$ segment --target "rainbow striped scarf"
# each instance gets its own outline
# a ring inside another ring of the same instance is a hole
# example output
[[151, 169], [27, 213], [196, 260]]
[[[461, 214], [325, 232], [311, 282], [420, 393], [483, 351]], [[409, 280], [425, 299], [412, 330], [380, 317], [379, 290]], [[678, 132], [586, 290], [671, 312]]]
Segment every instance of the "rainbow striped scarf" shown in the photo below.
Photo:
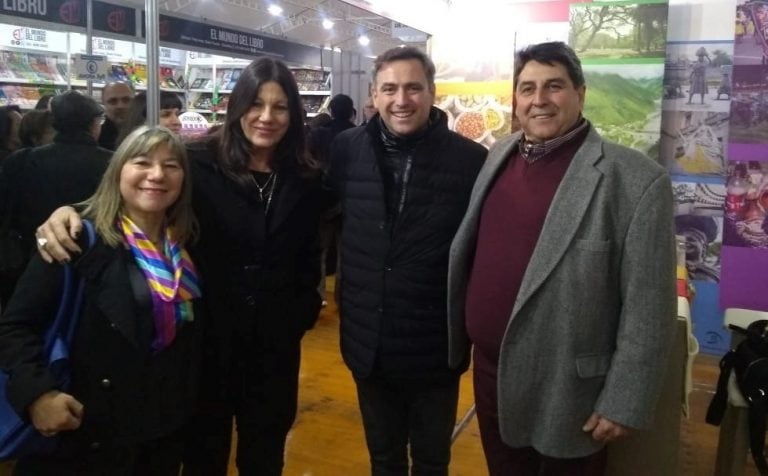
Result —
[[152, 347], [157, 352], [169, 346], [175, 338], [177, 323], [183, 321], [194, 321], [192, 299], [201, 296], [196, 270], [186, 250], [174, 239], [172, 227], [166, 227], [163, 252], [161, 253], [140, 229], [125, 214], [118, 217], [118, 225], [123, 233], [137, 264], [144, 274], [150, 289], [153, 302], [153, 310], [155, 330], [155, 337]]

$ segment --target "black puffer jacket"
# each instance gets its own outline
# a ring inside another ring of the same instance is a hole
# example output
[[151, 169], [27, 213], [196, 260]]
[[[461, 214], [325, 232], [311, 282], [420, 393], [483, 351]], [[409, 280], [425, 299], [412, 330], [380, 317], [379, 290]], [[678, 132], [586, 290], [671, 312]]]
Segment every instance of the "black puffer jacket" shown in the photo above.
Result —
[[344, 360], [357, 378], [364, 378], [373, 374], [387, 378], [441, 378], [450, 374], [447, 364], [447, 321], [446, 317], [447, 271], [449, 247], [467, 207], [472, 186], [487, 153], [483, 147], [448, 130], [445, 114], [433, 108], [438, 117], [414, 152], [406, 200], [402, 210], [394, 221], [388, 223], [385, 199], [386, 194], [380, 166], [383, 156], [378, 117], [364, 126], [340, 133], [333, 145], [330, 183], [342, 202], [344, 220], [341, 243], [341, 341]]

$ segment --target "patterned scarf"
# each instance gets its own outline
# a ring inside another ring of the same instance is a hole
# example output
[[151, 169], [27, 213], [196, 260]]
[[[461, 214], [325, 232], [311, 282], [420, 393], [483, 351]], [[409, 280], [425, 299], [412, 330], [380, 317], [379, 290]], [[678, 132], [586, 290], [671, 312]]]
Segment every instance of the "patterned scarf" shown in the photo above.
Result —
[[152, 295], [155, 333], [155, 338], [151, 348], [156, 351], [161, 351], [170, 345], [175, 338], [177, 322], [194, 320], [192, 299], [201, 296], [196, 270], [186, 250], [174, 239], [172, 227], [166, 227], [163, 252], [161, 253], [142, 231], [126, 215], [121, 215], [118, 220], [118, 224], [126, 239], [136, 262], [146, 278]]

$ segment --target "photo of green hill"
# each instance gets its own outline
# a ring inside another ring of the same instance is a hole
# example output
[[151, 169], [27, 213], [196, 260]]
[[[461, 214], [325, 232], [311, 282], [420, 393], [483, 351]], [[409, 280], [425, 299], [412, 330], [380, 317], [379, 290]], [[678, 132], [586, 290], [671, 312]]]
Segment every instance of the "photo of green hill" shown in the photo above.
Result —
[[598, 129], [605, 138], [639, 150], [658, 160], [658, 144], [660, 135], [661, 115], [660, 105], [662, 94], [663, 64], [655, 65], [614, 65], [610, 68], [588, 65], [584, 67], [587, 90], [584, 114]]

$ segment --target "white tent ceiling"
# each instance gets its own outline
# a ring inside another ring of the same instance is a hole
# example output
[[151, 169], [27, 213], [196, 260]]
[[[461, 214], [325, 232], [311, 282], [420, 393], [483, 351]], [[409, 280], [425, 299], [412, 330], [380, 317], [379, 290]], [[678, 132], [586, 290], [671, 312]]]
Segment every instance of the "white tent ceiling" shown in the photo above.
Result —
[[[393, 36], [391, 20], [340, 0], [158, 0], [160, 13], [177, 14], [198, 18], [248, 31], [264, 33], [308, 45], [337, 47], [344, 51], [351, 51], [368, 56], [376, 56], [387, 49], [403, 44], [411, 44], [425, 49], [425, 41], [407, 42]], [[267, 10], [272, 3], [278, 5], [284, 10], [280, 16], [274, 16]], [[359, 45], [358, 38], [362, 35], [368, 36], [371, 43], [367, 46]], [[323, 19], [329, 19], [335, 23], [330, 30], [323, 27]], [[132, 0], [128, 2], [140, 6], [145, 3], [141, 0]]]

